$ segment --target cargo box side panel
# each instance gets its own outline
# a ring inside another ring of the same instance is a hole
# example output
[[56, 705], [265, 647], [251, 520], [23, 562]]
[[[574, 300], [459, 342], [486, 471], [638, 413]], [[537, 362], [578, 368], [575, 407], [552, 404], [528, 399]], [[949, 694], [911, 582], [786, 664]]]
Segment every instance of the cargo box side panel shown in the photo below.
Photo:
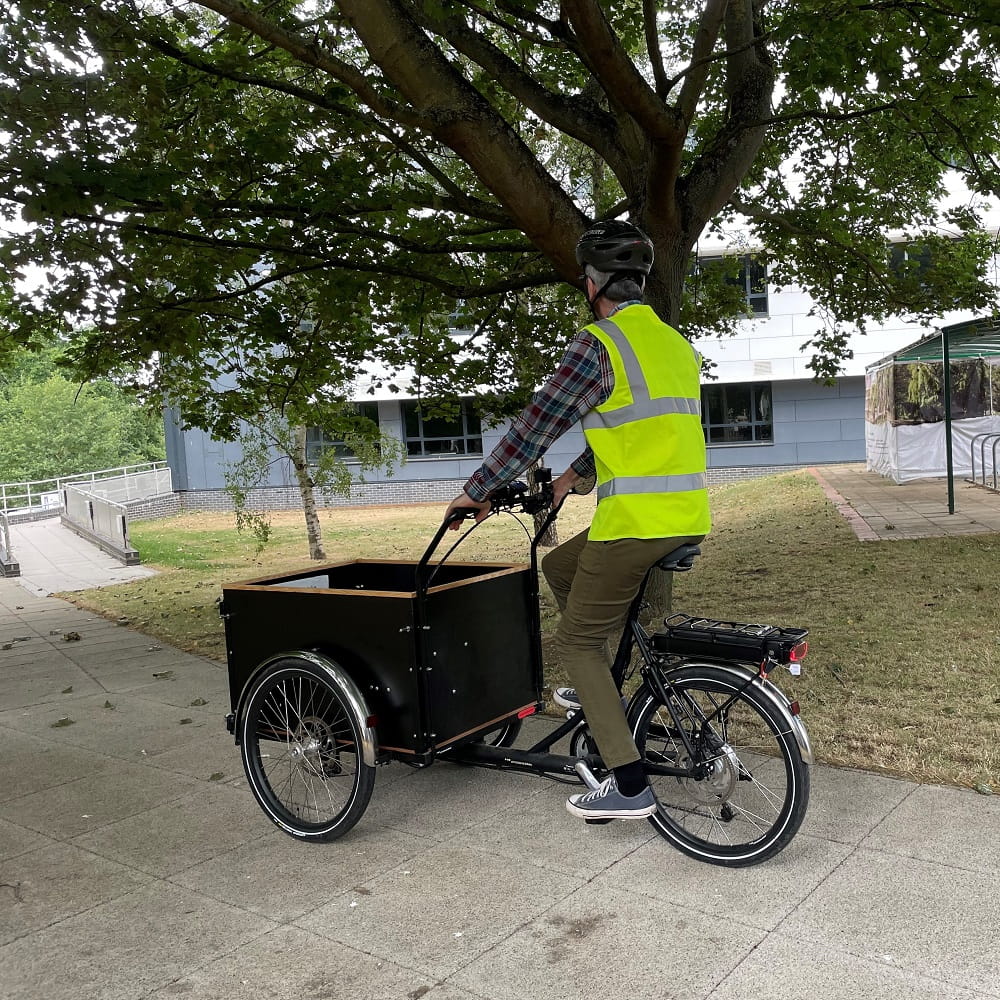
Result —
[[532, 590], [529, 571], [525, 570], [485, 580], [476, 580], [428, 595], [428, 631], [424, 633], [424, 661], [429, 668], [426, 687], [432, 743], [438, 745], [538, 701], [541, 693], [535, 682], [535, 648], [530, 631]]
[[295, 649], [320, 650], [341, 665], [357, 684], [375, 717], [380, 746], [410, 751], [423, 748], [420, 733], [420, 702], [412, 615], [414, 606], [410, 597], [363, 592], [340, 593], [320, 590], [297, 592], [278, 587], [224, 589], [230, 685], [233, 707], [249, 677], [266, 658]]

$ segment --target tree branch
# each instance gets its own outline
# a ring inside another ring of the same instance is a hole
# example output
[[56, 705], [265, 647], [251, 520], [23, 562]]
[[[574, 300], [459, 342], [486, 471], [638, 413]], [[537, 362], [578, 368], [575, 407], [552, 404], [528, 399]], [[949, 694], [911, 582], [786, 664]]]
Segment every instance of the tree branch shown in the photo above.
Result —
[[653, 141], [680, 143], [683, 139], [683, 131], [677, 112], [666, 106], [641, 75], [611, 27], [596, 0], [562, 0], [562, 7], [572, 26], [579, 44], [591, 69], [612, 101], [620, 105]]
[[643, 0], [643, 17], [647, 51], [652, 68], [657, 95], [664, 102], [670, 93], [671, 85], [664, 68], [657, 25], [658, 3], [654, 0]]
[[424, 117], [397, 103], [387, 100], [372, 86], [368, 77], [359, 70], [322, 49], [318, 43], [309, 41], [300, 35], [285, 30], [275, 23], [251, 11], [238, 0], [192, 0], [197, 4], [214, 11], [229, 20], [246, 28], [259, 37], [286, 51], [298, 61], [315, 67], [332, 76], [350, 89], [377, 114], [410, 127], [428, 128], [430, 123]]
[[338, 7], [347, 17], [360, 40], [388, 80], [412, 103], [434, 137], [457, 153], [504, 206], [517, 225], [556, 266], [567, 280], [573, 280], [577, 270], [572, 246], [585, 223], [582, 213], [511, 127], [457, 71], [406, 12], [399, 0], [337, 0]]
[[690, 125], [706, 82], [711, 64], [711, 55], [717, 42], [727, 7], [727, 0], [707, 0], [702, 15], [695, 38], [690, 65], [685, 71], [684, 80], [677, 106], [686, 128]]
[[486, 36], [471, 29], [465, 20], [445, 15], [441, 10], [413, 0], [406, 0], [408, 10], [416, 22], [428, 30], [443, 37], [458, 51], [477, 64], [494, 78], [513, 96], [550, 125], [593, 149], [608, 161], [621, 161], [625, 153], [615, 142], [616, 130], [614, 120], [594, 102], [582, 96], [570, 97], [552, 92], [523, 70], [505, 53], [490, 42]]

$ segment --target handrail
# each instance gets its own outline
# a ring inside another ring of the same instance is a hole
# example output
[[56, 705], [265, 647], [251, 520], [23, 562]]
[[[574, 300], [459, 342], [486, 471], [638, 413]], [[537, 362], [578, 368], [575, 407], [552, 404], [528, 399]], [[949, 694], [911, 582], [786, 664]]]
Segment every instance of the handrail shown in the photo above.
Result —
[[0, 484], [0, 511], [8, 511], [52, 508], [54, 514], [61, 506], [61, 496], [66, 485], [88, 483], [92, 485], [99, 480], [120, 476], [138, 475], [148, 472], [155, 472], [169, 467], [167, 461], [157, 460], [133, 465], [126, 465], [47, 479], [6, 483]]

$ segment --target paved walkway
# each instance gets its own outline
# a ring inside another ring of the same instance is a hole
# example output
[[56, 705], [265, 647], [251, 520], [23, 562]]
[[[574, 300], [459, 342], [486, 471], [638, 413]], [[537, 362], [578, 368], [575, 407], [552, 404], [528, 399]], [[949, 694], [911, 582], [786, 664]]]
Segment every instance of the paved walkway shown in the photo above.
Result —
[[19, 580], [24, 587], [37, 595], [45, 595], [56, 592], [90, 589], [154, 575], [155, 571], [144, 566], [125, 567], [116, 559], [62, 525], [57, 517], [11, 525], [11, 547], [21, 569]]
[[955, 513], [948, 514], [947, 479], [926, 479], [899, 485], [875, 473], [866, 471], [863, 463], [815, 467], [810, 470], [842, 515], [847, 519], [858, 538], [864, 541], [876, 541], [976, 534], [1000, 531], [1000, 494], [960, 480], [954, 483]]
[[[6, 1000], [346, 1000], [590, 1000], [595, 996], [633, 1000], [844, 1000], [998, 1000], [1000, 939], [1000, 798], [817, 765], [809, 813], [800, 834], [782, 854], [756, 869], [730, 870], [699, 864], [674, 851], [643, 822], [588, 827], [565, 813], [566, 787], [526, 776], [437, 765], [417, 772], [396, 764], [380, 769], [370, 809], [351, 833], [330, 845], [300, 845], [270, 825], [248, 792], [236, 748], [222, 725], [229, 703], [225, 668], [36, 592], [74, 587], [29, 568], [31, 586], [0, 579], [0, 995]], [[824, 481], [860, 506], [852, 468], [821, 470]], [[552, 722], [529, 719], [533, 736]]]

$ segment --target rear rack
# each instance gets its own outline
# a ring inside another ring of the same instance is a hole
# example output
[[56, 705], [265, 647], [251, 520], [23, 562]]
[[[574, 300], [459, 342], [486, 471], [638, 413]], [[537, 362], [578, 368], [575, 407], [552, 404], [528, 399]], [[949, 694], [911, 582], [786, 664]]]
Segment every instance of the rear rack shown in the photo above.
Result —
[[769, 658], [781, 663], [789, 662], [793, 648], [801, 642], [808, 633], [808, 629], [719, 621], [676, 613], [664, 619], [665, 631], [657, 632], [650, 637], [651, 646], [658, 652], [686, 656], [702, 656], [706, 658], [760, 663]]

